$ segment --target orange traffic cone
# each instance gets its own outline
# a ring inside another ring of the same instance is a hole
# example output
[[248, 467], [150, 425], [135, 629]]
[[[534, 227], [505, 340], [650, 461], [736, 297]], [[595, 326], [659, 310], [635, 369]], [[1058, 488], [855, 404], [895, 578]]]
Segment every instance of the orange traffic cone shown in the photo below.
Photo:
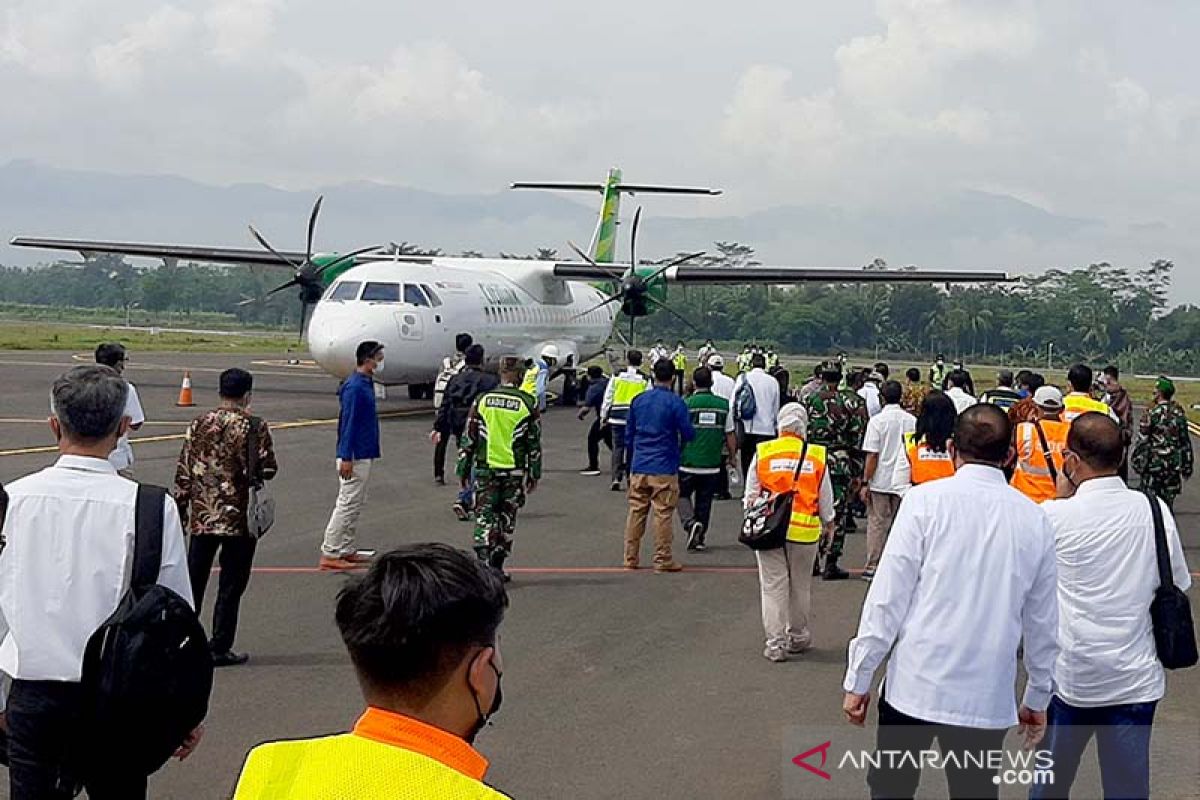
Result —
[[180, 407], [191, 407], [195, 406], [193, 395], [192, 385], [190, 371], [185, 371], [177, 403], [176, 405]]

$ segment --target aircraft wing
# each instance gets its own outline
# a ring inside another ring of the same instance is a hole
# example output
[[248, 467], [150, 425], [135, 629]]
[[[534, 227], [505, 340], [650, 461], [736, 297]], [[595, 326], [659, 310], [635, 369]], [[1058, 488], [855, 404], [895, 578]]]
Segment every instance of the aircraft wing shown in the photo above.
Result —
[[[128, 256], [161, 259], [165, 261], [195, 261], [215, 264], [285, 266], [276, 256], [262, 249], [153, 244], [132, 242], [82, 240], [17, 236], [10, 240], [11, 246], [76, 252], [86, 258], [99, 254], [118, 254]], [[302, 263], [306, 255], [302, 252], [281, 251], [282, 255], [297, 264]]]
[[[668, 283], [689, 284], [765, 284], [776, 285], [813, 282], [830, 283], [980, 283], [1009, 282], [1016, 279], [1001, 271], [936, 270], [879, 270], [806, 268], [782, 266], [761, 266], [727, 267], [683, 264], [669, 269], [663, 274]], [[607, 281], [624, 274], [628, 269], [629, 264], [594, 265], [584, 262], [556, 262], [553, 267], [555, 277], [570, 280]], [[642, 269], [653, 266], [644, 264]]]

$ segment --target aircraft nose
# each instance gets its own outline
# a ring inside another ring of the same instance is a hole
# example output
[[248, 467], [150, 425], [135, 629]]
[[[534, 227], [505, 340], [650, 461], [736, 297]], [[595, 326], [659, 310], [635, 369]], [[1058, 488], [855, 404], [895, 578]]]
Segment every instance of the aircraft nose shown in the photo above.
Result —
[[322, 368], [338, 377], [345, 378], [356, 369], [355, 350], [357, 343], [364, 338], [359, 330], [363, 326], [349, 319], [337, 320], [318, 304], [309, 323], [307, 334], [310, 353]]

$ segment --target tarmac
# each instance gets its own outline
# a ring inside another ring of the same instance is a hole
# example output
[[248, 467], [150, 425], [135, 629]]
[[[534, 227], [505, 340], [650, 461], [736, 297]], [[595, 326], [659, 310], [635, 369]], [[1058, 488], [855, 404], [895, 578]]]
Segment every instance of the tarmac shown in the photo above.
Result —
[[[587, 428], [570, 410], [554, 408], [544, 421], [545, 478], [519, 517], [510, 588], [511, 606], [500, 632], [505, 671], [503, 708], [476, 743], [491, 762], [488, 782], [515, 798], [694, 798], [865, 797], [864, 772], [837, 768], [834, 751], [871, 743], [875, 713], [865, 733], [842, 722], [841, 705], [846, 642], [853, 635], [867, 584], [857, 579], [813, 585], [813, 650], [782, 665], [764, 660], [754, 555], [736, 542], [741, 507], [735, 502], [717, 503], [707, 553], [686, 553], [677, 523], [676, 554], [686, 570], [666, 575], [620, 569], [625, 497], [609, 491], [607, 477], [581, 477]], [[336, 381], [308, 365], [289, 365], [277, 356], [134, 354], [127, 375], [138, 387], [149, 421], [133, 438], [139, 480], [170, 485], [185, 423], [214, 402], [221, 369], [240, 365], [255, 373], [254, 411], [270, 421], [281, 470], [271, 487], [278, 503], [276, 527], [260, 542], [254, 576], [244, 600], [236, 649], [252, 654], [248, 665], [218, 671], [204, 741], [189, 761], [167, 765], [151, 782], [151, 797], [202, 800], [230, 797], [246, 751], [267, 739], [310, 737], [349, 729], [363, 707], [357, 684], [333, 621], [333, 599], [347, 577], [316, 571], [320, 538], [335, 498]], [[359, 531], [360, 546], [384, 550], [402, 543], [437, 540], [469, 548], [471, 528], [450, 513], [455, 490], [432, 483], [429, 405], [408, 400], [402, 386], [380, 404], [384, 458], [375, 469]], [[90, 362], [89, 354], [0, 352], [0, 480], [6, 483], [55, 461], [54, 442], [46, 424], [50, 382], [70, 365]], [[1200, 669], [1173, 673], [1154, 728], [1154, 797], [1200, 797]], [[1193, 484], [1176, 505], [1192, 572], [1200, 571], [1199, 493]], [[1074, 797], [1099, 796], [1094, 744], [1085, 757]], [[191, 369], [198, 408], [175, 407], [183, 369]], [[848, 541], [847, 566], [862, 565], [865, 521]], [[946, 797], [945, 777], [927, 769], [920, 796]], [[1002, 797], [1025, 797], [1027, 787], [1004, 786]], [[204, 623], [209, 624], [215, 588], [210, 588]], [[828, 765], [821, 758], [825, 742], [833, 742]], [[650, 541], [645, 541], [642, 563], [650, 562]]]

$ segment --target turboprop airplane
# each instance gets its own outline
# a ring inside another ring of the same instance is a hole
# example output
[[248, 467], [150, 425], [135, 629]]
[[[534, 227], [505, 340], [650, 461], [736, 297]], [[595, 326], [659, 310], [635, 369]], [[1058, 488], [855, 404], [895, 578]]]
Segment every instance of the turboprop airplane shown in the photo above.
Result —
[[534, 358], [547, 345], [556, 345], [562, 363], [578, 364], [604, 351], [620, 309], [633, 321], [660, 309], [673, 314], [665, 299], [670, 284], [765, 284], [877, 282], [992, 282], [1009, 280], [1005, 273], [962, 271], [872, 271], [853, 269], [814, 269], [776, 266], [716, 267], [689, 263], [703, 253], [694, 253], [660, 264], [639, 263], [635, 251], [640, 212], [633, 218], [629, 263], [615, 261], [620, 199], [625, 194], [715, 195], [721, 192], [707, 188], [629, 184], [614, 167], [603, 183], [514, 182], [511, 188], [598, 192], [602, 198], [597, 224], [587, 252], [573, 246], [580, 260], [564, 261], [385, 254], [383, 246], [364, 247], [344, 254], [313, 254], [312, 243], [322, 201], [319, 197], [309, 219], [306, 252], [277, 251], [255, 228], [249, 228], [262, 249], [170, 245], [16, 236], [12, 246], [74, 251], [86, 258], [105, 253], [159, 259], [168, 264], [183, 262], [291, 267], [294, 276], [269, 294], [297, 286], [303, 309], [301, 330], [314, 360], [327, 372], [343, 379], [355, 369], [355, 347], [365, 339], [383, 342], [388, 356], [377, 380], [388, 385], [406, 384], [411, 398], [432, 397], [432, 384], [446, 355], [453, 352], [455, 334], [469, 331], [493, 359], [505, 354]]

